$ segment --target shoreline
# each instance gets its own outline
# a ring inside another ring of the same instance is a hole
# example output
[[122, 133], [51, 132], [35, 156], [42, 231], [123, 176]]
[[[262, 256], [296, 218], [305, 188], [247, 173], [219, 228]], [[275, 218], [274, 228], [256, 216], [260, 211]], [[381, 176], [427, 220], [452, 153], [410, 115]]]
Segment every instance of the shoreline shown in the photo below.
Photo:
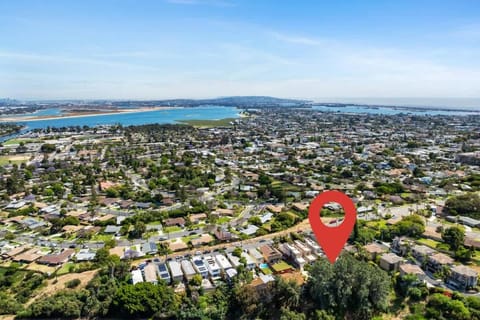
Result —
[[91, 117], [107, 115], [122, 114], [136, 113], [145, 112], [150, 112], [162, 110], [182, 109], [185, 107], [174, 107], [161, 106], [157, 107], [146, 107], [140, 108], [120, 109], [108, 111], [107, 110], [101, 111], [89, 111], [84, 113], [80, 112], [76, 112], [66, 113], [65, 115], [53, 116], [25, 116], [19, 117], [17, 116], [0, 118], [0, 123], [17, 122], [26, 122], [50, 120], [54, 120], [76, 118]]

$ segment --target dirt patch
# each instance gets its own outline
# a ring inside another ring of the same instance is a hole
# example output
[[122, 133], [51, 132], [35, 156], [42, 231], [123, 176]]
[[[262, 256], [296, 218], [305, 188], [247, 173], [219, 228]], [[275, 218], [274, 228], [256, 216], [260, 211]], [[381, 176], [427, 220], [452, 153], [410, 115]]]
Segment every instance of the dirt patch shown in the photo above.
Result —
[[16, 155], [12, 156], [9, 156], [8, 159], [12, 161], [22, 161], [30, 159], [31, 156], [29, 155]]
[[51, 267], [46, 265], [38, 264], [34, 262], [25, 267], [26, 270], [30, 270], [40, 272], [48, 275], [49, 274], [53, 274], [57, 268], [55, 267]]
[[81, 273], [71, 273], [48, 280], [47, 285], [32, 299], [26, 304], [29, 305], [34, 301], [39, 298], [51, 295], [61, 290], [67, 289], [65, 287], [66, 283], [74, 279], [79, 279], [81, 282], [75, 289], [85, 288], [87, 284], [91, 281], [98, 271], [99, 270], [91, 270]]

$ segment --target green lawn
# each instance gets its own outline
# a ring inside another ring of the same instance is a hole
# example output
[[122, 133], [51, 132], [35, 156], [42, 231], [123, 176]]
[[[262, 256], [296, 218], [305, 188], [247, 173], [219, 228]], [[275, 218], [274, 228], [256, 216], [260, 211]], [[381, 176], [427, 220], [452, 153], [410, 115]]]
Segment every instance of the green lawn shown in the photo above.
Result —
[[224, 118], [226, 119], [212, 120], [182, 120], [178, 121], [178, 122], [196, 127], [205, 128], [210, 128], [222, 126], [223, 127], [229, 127], [233, 126], [229, 123], [237, 119], [233, 118]]
[[169, 227], [165, 227], [163, 230], [164, 233], [170, 233], [175, 232], [182, 231], [182, 228], [177, 226], [171, 226]]
[[37, 141], [33, 139], [32, 139], [14, 138], [16, 139], [11, 139], [7, 141], [4, 142], [3, 145], [7, 146], [9, 145], [20, 144], [20, 142], [24, 142], [25, 144], [30, 143], [34, 143]]
[[75, 265], [75, 264], [71, 262], [67, 263], [65, 263], [61, 268], [57, 270], [56, 275], [58, 276], [70, 273], [70, 268], [72, 265], [74, 269]]
[[289, 264], [284, 261], [281, 261], [277, 263], [273, 265], [272, 264], [272, 269], [276, 272], [281, 272], [287, 270], [293, 269], [293, 267], [289, 265]]
[[268, 275], [272, 274], [273, 273], [271, 269], [268, 267], [264, 267], [266, 268], [260, 268], [260, 270], [261, 270], [263, 274]]
[[96, 234], [92, 236], [91, 240], [94, 241], [107, 241], [112, 239], [113, 237], [113, 235], [109, 234]]
[[28, 158], [24, 159], [15, 159], [14, 156], [0, 156], [0, 165], [13, 164], [20, 164], [25, 162], [29, 159]]
[[417, 242], [418, 242], [432, 248], [436, 249], [439, 244], [441, 244], [442, 243], [431, 239], [420, 238], [422, 239], [418, 239]]
[[201, 236], [199, 235], [188, 235], [190, 236], [186, 236], [181, 238], [184, 243], [189, 244], [187, 243], [193, 239], [198, 238]]

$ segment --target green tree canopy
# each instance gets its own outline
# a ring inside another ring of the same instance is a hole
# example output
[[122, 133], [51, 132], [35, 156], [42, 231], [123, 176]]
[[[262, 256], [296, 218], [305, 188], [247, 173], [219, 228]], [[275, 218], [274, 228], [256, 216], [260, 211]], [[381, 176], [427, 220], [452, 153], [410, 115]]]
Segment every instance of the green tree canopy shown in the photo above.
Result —
[[309, 293], [318, 308], [330, 311], [334, 314], [340, 315], [341, 318], [356, 319], [371, 319], [372, 316], [387, 309], [388, 303], [388, 297], [390, 290], [390, 279], [387, 273], [377, 267], [367, 263], [356, 260], [351, 254], [344, 254], [332, 265], [327, 260], [322, 259], [316, 262], [309, 271], [311, 276], [307, 284]]

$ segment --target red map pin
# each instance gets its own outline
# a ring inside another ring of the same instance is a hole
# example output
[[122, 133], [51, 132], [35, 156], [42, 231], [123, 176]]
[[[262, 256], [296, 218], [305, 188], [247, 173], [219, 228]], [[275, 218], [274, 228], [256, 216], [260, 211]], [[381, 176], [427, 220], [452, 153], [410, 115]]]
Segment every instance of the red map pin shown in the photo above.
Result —
[[[309, 221], [318, 243], [321, 246], [330, 262], [333, 264], [344, 246], [355, 224], [356, 218], [356, 208], [351, 198], [339, 191], [325, 191], [317, 196], [312, 202], [309, 209]], [[340, 204], [343, 208], [345, 215], [343, 222], [338, 227], [327, 227], [321, 220], [320, 213], [324, 205], [330, 202], [334, 202]]]

